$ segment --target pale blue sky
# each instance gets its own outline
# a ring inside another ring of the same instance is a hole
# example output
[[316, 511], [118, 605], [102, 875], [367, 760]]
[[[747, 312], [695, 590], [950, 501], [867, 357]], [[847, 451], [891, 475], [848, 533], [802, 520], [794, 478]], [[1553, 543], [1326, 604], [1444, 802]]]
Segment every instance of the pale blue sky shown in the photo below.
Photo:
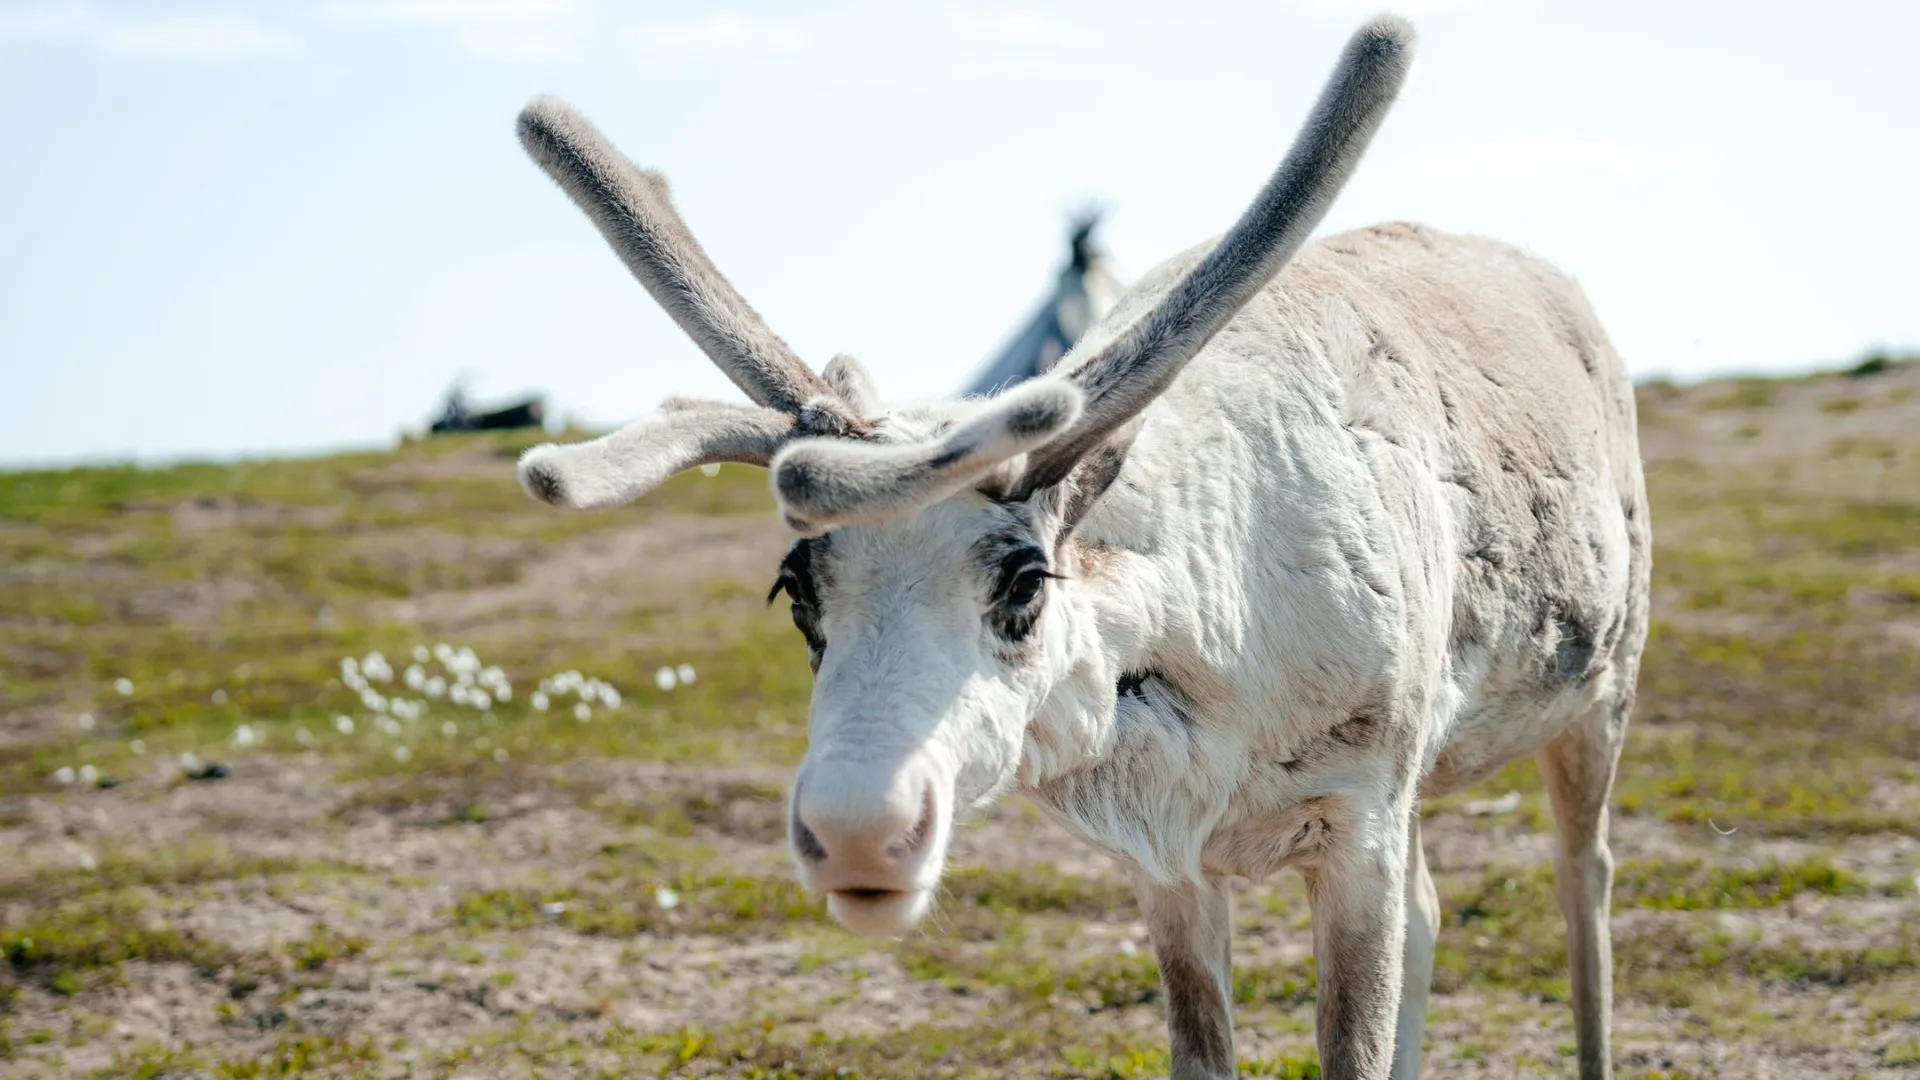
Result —
[[[695, 233], [773, 327], [817, 365], [839, 350], [860, 355], [893, 398], [951, 392], [1027, 313], [1057, 269], [1066, 214], [1093, 199], [1110, 206], [1106, 245], [1129, 276], [1228, 224], [1280, 156], [1346, 33], [1378, 2], [915, 4], [617, 4], [578, 0], [319, 0], [279, 3], [0, 1], [0, 356], [9, 392], [0, 463], [221, 455], [379, 444], [422, 422], [459, 372], [482, 399], [538, 387], [566, 415], [612, 424], [677, 393], [737, 396], [619, 266], [585, 218], [521, 154], [512, 121], [526, 98], [552, 92], [584, 110], [636, 161], [664, 170]], [[1423, 41], [1414, 79], [1327, 228], [1406, 218], [1522, 242], [1576, 274], [1638, 374], [1789, 370], [1846, 359], [1871, 345], [1920, 346], [1920, 64], [1920, 4], [1407, 0]]]

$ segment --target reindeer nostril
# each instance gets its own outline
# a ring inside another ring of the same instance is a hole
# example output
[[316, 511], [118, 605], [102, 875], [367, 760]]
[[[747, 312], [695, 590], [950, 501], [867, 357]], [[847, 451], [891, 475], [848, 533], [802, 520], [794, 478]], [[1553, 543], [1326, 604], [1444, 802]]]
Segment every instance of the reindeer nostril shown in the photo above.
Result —
[[910, 831], [901, 838], [892, 848], [890, 853], [901, 855], [913, 853], [923, 845], [933, 830], [935, 811], [933, 788], [929, 787], [924, 791], [922, 810], [918, 820]]
[[809, 862], [818, 863], [826, 860], [828, 853], [814, 832], [795, 813], [791, 822], [792, 839], [795, 848], [801, 857]]

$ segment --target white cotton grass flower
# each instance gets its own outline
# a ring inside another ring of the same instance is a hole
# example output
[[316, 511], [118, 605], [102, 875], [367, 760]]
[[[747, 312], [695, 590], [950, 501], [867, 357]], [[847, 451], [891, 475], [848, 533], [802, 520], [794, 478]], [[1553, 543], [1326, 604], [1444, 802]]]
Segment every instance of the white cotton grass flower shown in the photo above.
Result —
[[412, 649], [411, 654], [413, 659], [416, 663], [425, 664], [431, 657], [431, 653], [425, 645], [416, 644]]
[[378, 719], [374, 722], [381, 732], [390, 736], [398, 736], [403, 729], [399, 722], [390, 718], [383, 717]]
[[210, 699], [213, 704], [218, 705], [224, 705], [228, 699], [228, 695], [224, 689], [216, 689], [212, 694]]
[[83, 849], [76, 855], [76, 863], [81, 870], [91, 872], [97, 868], [97, 861], [92, 852]]
[[353, 719], [345, 715], [336, 715], [333, 722], [335, 728], [340, 734], [349, 735], [355, 731], [355, 725]]
[[76, 718], [76, 724], [82, 730], [91, 731], [95, 725], [94, 717], [89, 713], [81, 713]]
[[433, 657], [444, 665], [450, 661], [454, 654], [452, 647], [446, 643], [442, 642], [434, 645], [431, 651]]
[[697, 673], [692, 664], [683, 662], [676, 668], [676, 673], [681, 684], [691, 684], [696, 681]]
[[458, 736], [458, 725], [452, 721], [447, 721], [442, 724], [440, 729], [443, 736], [450, 739]]
[[305, 727], [301, 727], [296, 732], [296, 740], [298, 744], [304, 748], [309, 748], [313, 746], [315, 741], [314, 737], [310, 731]]
[[100, 774], [97, 768], [91, 764], [85, 764], [78, 770], [78, 777], [82, 783], [92, 784], [97, 782]]
[[386, 682], [391, 681], [393, 674], [392, 668], [384, 656], [378, 650], [368, 654], [360, 663], [361, 669], [366, 678], [378, 682]]
[[492, 759], [497, 763], [505, 763], [508, 759], [508, 752], [503, 748], [495, 748], [492, 753]]
[[602, 703], [612, 709], [618, 709], [622, 703], [622, 697], [618, 690], [610, 685], [603, 684], [600, 695]]
[[198, 769], [200, 765], [197, 755], [191, 752], [182, 752], [178, 758], [178, 762], [182, 769], [189, 771], [193, 771]]
[[388, 708], [388, 700], [377, 691], [368, 688], [362, 691], [360, 697], [364, 706], [371, 711], [382, 712]]
[[654, 681], [658, 689], [664, 692], [673, 690], [678, 682], [677, 672], [672, 668], [663, 666], [656, 671]]
[[578, 703], [574, 706], [573, 713], [576, 719], [581, 722], [586, 722], [590, 720], [592, 716], [592, 710], [589, 704], [583, 701]]
[[62, 766], [53, 773], [53, 779], [58, 783], [64, 785], [71, 784], [75, 778], [75, 770], [70, 766]]
[[130, 679], [124, 677], [116, 679], [113, 685], [115, 690], [120, 696], [125, 697], [131, 696], [134, 690], [134, 686]]
[[259, 740], [259, 735], [250, 724], [241, 724], [234, 730], [229, 742], [236, 748], [247, 748], [255, 745]]
[[129, 745], [130, 751], [136, 756], [144, 756], [148, 750], [144, 740], [136, 738], [131, 741]]
[[677, 907], [680, 901], [678, 895], [674, 890], [663, 885], [656, 887], [654, 898], [657, 906], [663, 910], [671, 910]]
[[449, 700], [456, 705], [463, 705], [468, 704], [470, 697], [470, 692], [467, 686], [457, 684], [451, 688], [448, 694]]
[[403, 675], [403, 682], [408, 688], [417, 692], [423, 689], [427, 680], [425, 669], [418, 663], [407, 666]]
[[485, 710], [491, 707], [492, 699], [486, 690], [476, 689], [469, 692], [469, 703], [476, 709]]
[[530, 698], [530, 705], [537, 712], [545, 712], [549, 705], [549, 699], [547, 694], [543, 691], [535, 691]]
[[410, 747], [405, 745], [401, 745], [394, 748], [392, 753], [395, 761], [404, 764], [410, 760], [412, 752]]
[[423, 689], [428, 698], [435, 699], [442, 697], [447, 691], [447, 685], [445, 679], [439, 676], [432, 676], [427, 679]]

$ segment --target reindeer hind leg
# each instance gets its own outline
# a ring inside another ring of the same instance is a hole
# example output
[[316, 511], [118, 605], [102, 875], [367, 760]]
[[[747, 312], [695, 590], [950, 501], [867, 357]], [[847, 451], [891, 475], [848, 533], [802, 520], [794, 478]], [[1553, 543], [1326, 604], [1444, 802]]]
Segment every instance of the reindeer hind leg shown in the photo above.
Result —
[[1611, 1077], [1610, 1038], [1612, 963], [1609, 926], [1613, 860], [1608, 841], [1608, 804], [1631, 703], [1631, 694], [1599, 702], [1542, 749], [1537, 757], [1552, 804], [1558, 833], [1556, 873], [1558, 899], [1566, 922], [1580, 1080], [1607, 1080]]

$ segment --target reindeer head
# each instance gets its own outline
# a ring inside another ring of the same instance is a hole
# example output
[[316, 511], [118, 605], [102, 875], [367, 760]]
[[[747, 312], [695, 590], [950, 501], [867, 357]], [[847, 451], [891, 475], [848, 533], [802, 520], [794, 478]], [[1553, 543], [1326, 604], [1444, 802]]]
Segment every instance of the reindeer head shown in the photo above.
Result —
[[634, 167], [577, 114], [553, 101], [535, 101], [519, 117], [520, 138], [531, 155], [589, 215], [636, 277], [755, 405], [670, 400], [658, 413], [591, 443], [532, 448], [519, 464], [522, 486], [544, 502], [588, 510], [630, 502], [678, 471], [717, 461], [768, 466], [781, 515], [801, 537], [782, 562], [772, 596], [787, 593], [815, 673], [808, 752], [792, 790], [789, 842], [803, 880], [848, 928], [897, 935], [921, 917], [939, 880], [956, 810], [981, 804], [1009, 787], [1035, 752], [1034, 723], [1045, 714], [1076, 714], [1083, 730], [1098, 731], [1112, 718], [1117, 675], [1099, 637], [1092, 587], [1065, 576], [1072, 532], [1121, 469], [1141, 412], [1303, 243], [1355, 165], [1398, 90], [1410, 61], [1411, 31], [1401, 20], [1381, 16], [1355, 34], [1295, 144], [1255, 201], [1224, 238], [1153, 305], [1101, 344], [1070, 354], [1051, 372], [989, 399], [886, 410], [857, 362], [838, 356], [817, 376], [774, 335], [712, 265], [672, 208], [661, 177]]

